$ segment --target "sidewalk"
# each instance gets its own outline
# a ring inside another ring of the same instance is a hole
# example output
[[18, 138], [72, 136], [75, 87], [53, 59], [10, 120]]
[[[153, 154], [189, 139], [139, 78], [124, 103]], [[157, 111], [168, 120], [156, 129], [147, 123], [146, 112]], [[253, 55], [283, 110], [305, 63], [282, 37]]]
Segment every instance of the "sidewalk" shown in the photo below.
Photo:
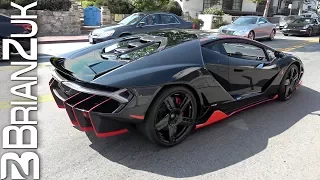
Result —
[[45, 44], [62, 43], [66, 43], [83, 42], [88, 42], [88, 36], [86, 35], [82, 35], [78, 36], [53, 36], [39, 37], [38, 40], [38, 44]]

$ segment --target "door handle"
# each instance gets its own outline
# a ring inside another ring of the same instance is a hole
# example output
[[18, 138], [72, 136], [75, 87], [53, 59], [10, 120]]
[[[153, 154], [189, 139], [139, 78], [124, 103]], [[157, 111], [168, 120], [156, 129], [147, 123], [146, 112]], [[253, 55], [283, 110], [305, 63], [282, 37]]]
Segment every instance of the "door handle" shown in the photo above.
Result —
[[241, 69], [234, 69], [235, 72], [243, 72], [245, 70]]

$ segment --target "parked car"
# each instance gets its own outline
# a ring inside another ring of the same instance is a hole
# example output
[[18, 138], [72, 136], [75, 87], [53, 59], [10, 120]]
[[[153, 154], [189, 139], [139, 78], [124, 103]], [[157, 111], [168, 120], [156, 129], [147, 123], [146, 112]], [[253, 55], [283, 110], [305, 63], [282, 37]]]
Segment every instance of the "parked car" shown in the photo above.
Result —
[[225, 26], [220, 27], [218, 31], [221, 33], [231, 35], [246, 37], [253, 40], [256, 39], [269, 38], [267, 39], [273, 40], [276, 34], [276, 25], [269, 22], [266, 18], [258, 16], [242, 16], [240, 17], [230, 24]]
[[320, 34], [320, 23], [318, 19], [319, 18], [299, 18], [285, 26], [283, 30], [282, 31], [285, 36], [292, 35], [305, 35], [312, 36], [318, 34]]
[[126, 36], [138, 33], [149, 32], [165, 28], [173, 28], [188, 29], [192, 29], [192, 22], [185, 21], [185, 20], [174, 14], [161, 12], [162, 13], [135, 13], [120, 21], [117, 25], [105, 27], [100, 28], [93, 31], [89, 34], [89, 42], [93, 44], [120, 37]]
[[59, 57], [53, 57], [50, 61], [54, 68], [49, 84], [51, 92], [58, 106], [65, 109], [73, 125], [84, 131], [92, 131], [100, 138], [122, 134], [132, 130], [139, 130], [150, 140], [159, 145], [167, 147], [176, 145], [184, 140], [192, 131], [206, 126], [231, 116], [235, 113], [261, 103], [277, 99], [284, 101], [290, 99], [301, 82], [304, 71], [303, 63], [298, 57], [278, 51], [259, 42], [235, 36], [228, 36], [219, 34], [206, 36], [200, 39], [186, 31], [170, 30], [159, 32], [133, 35], [96, 44]]
[[[11, 38], [10, 35], [11, 34], [19, 34], [30, 33], [31, 29], [31, 25], [29, 24], [13, 24], [11, 23], [11, 19], [10, 17], [3, 14], [0, 14], [0, 57], [1, 60], [3, 56], [2, 47], [2, 39], [7, 39], [7, 38], [14, 39], [20, 43], [23, 48], [27, 51], [30, 50], [30, 40], [27, 38]], [[17, 52], [15, 48], [11, 46], [10, 51], [13, 52]]]
[[301, 17], [297, 15], [289, 15], [291, 16], [284, 17], [284, 18], [280, 20], [279, 24], [279, 28], [281, 31], [284, 27], [285, 26], [295, 20]]

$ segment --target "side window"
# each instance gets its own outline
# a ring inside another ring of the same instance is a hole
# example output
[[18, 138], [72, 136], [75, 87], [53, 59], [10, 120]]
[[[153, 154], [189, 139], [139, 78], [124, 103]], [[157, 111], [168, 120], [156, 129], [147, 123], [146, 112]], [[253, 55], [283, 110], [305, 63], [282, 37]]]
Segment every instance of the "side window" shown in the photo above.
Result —
[[145, 18], [140, 21], [141, 22], [145, 23], [145, 25], [154, 25], [161, 24], [160, 21], [159, 15], [157, 14], [152, 14], [145, 17]]
[[171, 15], [163, 14], [161, 14], [161, 24], [178, 24], [179, 23], [176, 18]]
[[210, 43], [205, 45], [201, 48], [202, 52], [203, 59], [205, 63], [223, 63], [223, 61], [228, 61], [228, 57], [225, 52], [222, 44], [220, 43]]
[[259, 23], [263, 23], [264, 24], [269, 22], [264, 18], [260, 18], [259, 21]]
[[224, 43], [223, 46], [228, 56], [235, 58], [237, 58], [249, 60], [262, 61], [266, 61], [267, 59], [263, 49], [259, 47], [253, 45], [242, 43]]

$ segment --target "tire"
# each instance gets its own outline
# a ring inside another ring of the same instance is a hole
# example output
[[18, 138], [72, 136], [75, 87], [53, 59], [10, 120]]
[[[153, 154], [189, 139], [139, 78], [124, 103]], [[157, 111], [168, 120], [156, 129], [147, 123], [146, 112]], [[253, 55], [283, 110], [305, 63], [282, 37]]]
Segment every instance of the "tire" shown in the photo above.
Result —
[[273, 29], [270, 35], [269, 39], [270, 41], [274, 40], [276, 33], [277, 32]]
[[[151, 141], [156, 144], [160, 146], [167, 147], [171, 147], [176, 145], [182, 142], [190, 133], [194, 129], [195, 125], [195, 121], [197, 116], [197, 102], [195, 97], [193, 93], [188, 89], [182, 86], [175, 86], [167, 88], [160, 92], [160, 93], [152, 103], [150, 107], [147, 112], [145, 121], [137, 126], [138, 130], [139, 130]], [[189, 99], [187, 102], [185, 98]], [[182, 107], [183, 110], [178, 109]]]
[[309, 29], [308, 30], [308, 36], [311, 37], [313, 36], [313, 29], [311, 28]]
[[295, 91], [297, 86], [299, 82], [299, 70], [297, 65], [294, 64], [290, 66], [289, 67], [284, 75], [279, 87], [279, 91], [278, 96], [279, 94], [279, 100], [284, 101], [286, 101], [291, 98], [291, 97]]
[[255, 40], [255, 35], [254, 31], [250, 31], [248, 35], [248, 38], [252, 40]]
[[288, 36], [288, 34], [283, 34], [284, 36]]

